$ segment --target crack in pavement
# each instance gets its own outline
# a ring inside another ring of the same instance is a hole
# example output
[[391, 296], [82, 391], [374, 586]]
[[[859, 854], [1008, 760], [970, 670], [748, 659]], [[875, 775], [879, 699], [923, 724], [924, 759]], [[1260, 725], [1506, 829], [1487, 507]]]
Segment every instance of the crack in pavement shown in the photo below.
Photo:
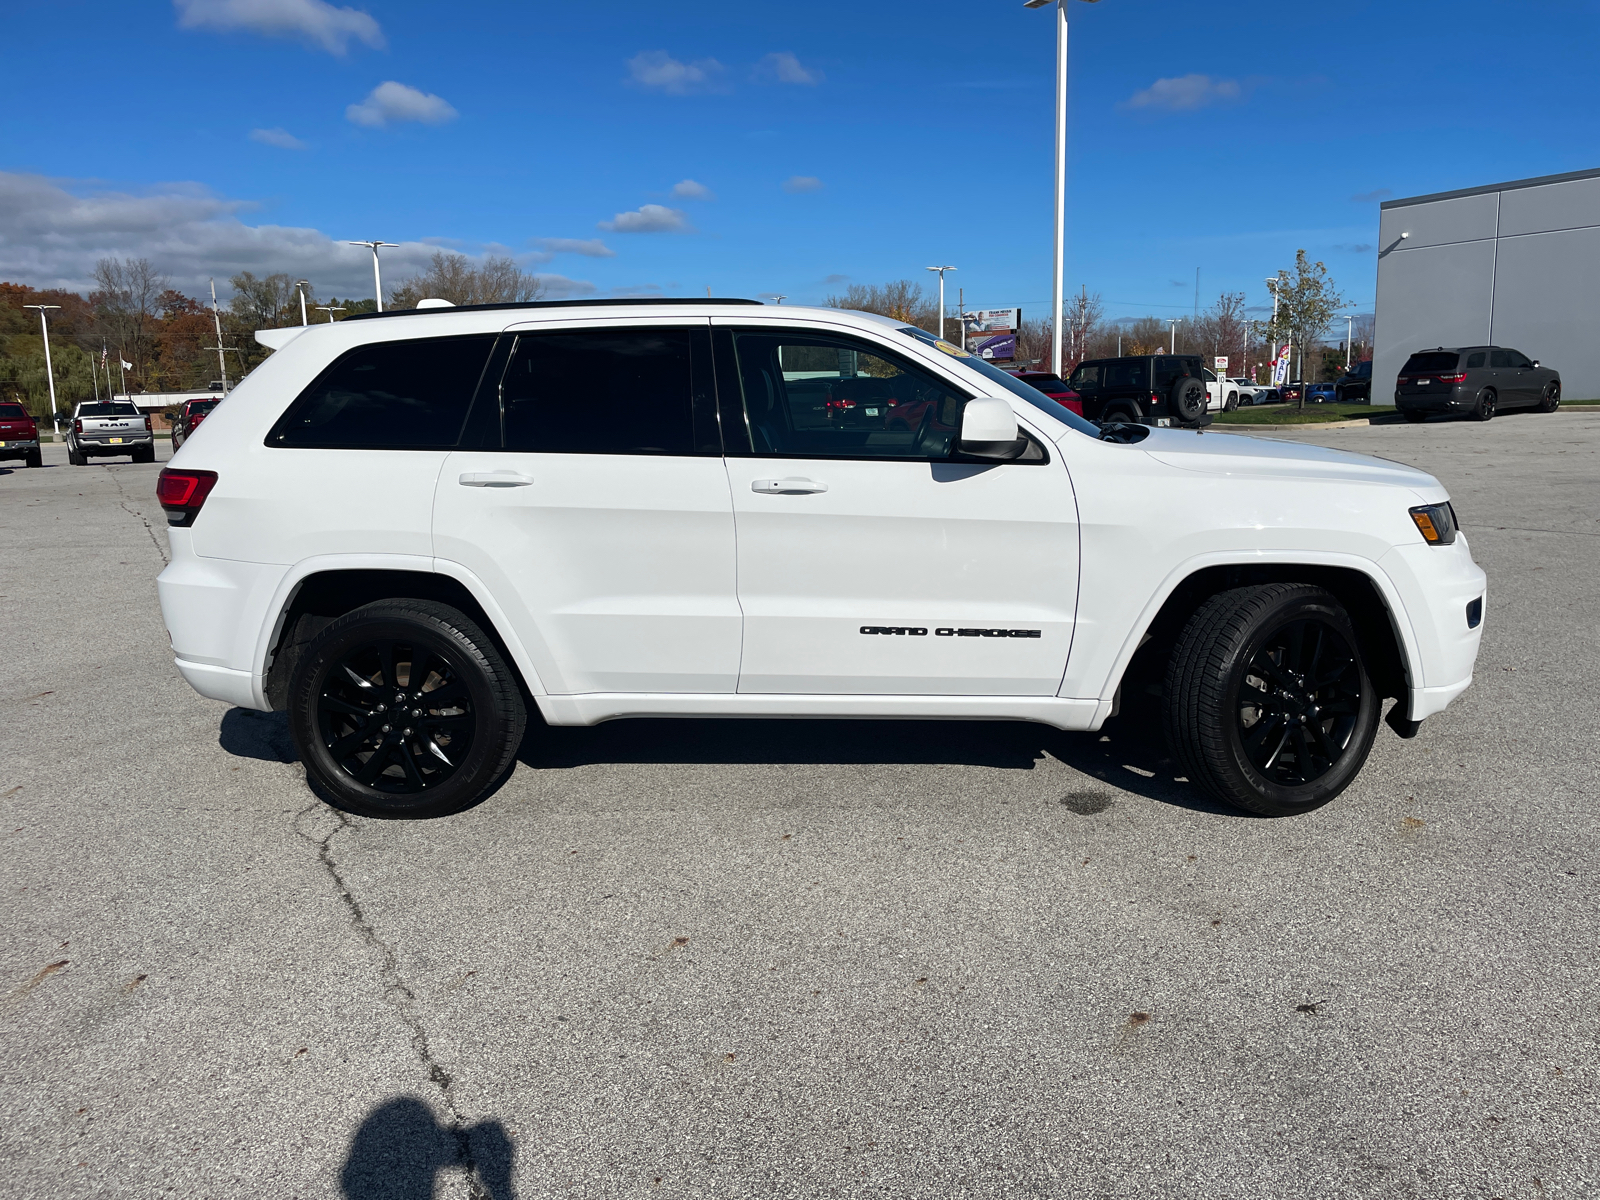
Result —
[[117, 473], [113, 471], [107, 471], [109, 476], [123, 498], [120, 502], [120, 507], [126, 512], [140, 521], [143, 525], [164, 565], [170, 565], [170, 560], [167, 551], [156, 534], [155, 530], [141, 512], [129, 507], [129, 500], [121, 484]]
[[[448, 1130], [456, 1143], [457, 1165], [465, 1172], [471, 1200], [495, 1200], [482, 1182], [467, 1128], [452, 1096], [453, 1079], [435, 1059], [427, 1032], [415, 1011], [416, 995], [399, 973], [397, 957], [392, 947], [377, 934], [346, 882], [332, 853], [331, 840], [341, 832], [358, 828], [346, 815], [319, 800], [294, 816], [295, 833], [316, 848], [320, 862], [350, 914], [351, 925], [360, 939], [380, 955], [380, 976], [384, 985], [384, 997], [409, 1032], [412, 1048], [427, 1071], [429, 1080], [438, 1087], [449, 1119]], [[320, 839], [303, 827], [303, 819], [317, 813], [336, 816], [338, 824]]]

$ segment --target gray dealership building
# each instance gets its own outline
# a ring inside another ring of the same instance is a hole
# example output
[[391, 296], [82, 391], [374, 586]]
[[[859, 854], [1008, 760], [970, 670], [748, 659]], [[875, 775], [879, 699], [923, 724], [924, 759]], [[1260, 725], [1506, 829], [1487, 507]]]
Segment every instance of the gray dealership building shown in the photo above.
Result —
[[1560, 372], [1565, 397], [1600, 398], [1600, 189], [1600, 169], [1387, 201], [1381, 209], [1374, 343], [1373, 402], [1392, 403], [1395, 378], [1410, 353], [1423, 348], [1480, 344], [1510, 346]]

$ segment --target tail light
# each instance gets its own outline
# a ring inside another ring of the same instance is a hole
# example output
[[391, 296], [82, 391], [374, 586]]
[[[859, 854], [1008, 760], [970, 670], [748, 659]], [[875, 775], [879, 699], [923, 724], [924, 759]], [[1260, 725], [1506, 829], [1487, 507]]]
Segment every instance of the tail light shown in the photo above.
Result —
[[1460, 383], [1466, 380], [1466, 371], [1461, 371], [1450, 374], [1441, 374], [1435, 377], [1441, 382], [1448, 383]]
[[75, 432], [81, 434], [83, 430], [81, 419], [74, 419], [74, 428]]
[[1402, 375], [1397, 377], [1396, 384], [1406, 384], [1411, 381], [1411, 377]]
[[144, 426], [146, 431], [152, 431], [151, 417], [147, 414], [144, 418]]
[[218, 479], [217, 472], [198, 470], [174, 470], [166, 467], [160, 474], [156, 490], [158, 501], [166, 512], [169, 526], [190, 527]]
[[1161, 404], [1161, 397], [1156, 393], [1152, 392], [1150, 396], [1150, 404], [1153, 406]]

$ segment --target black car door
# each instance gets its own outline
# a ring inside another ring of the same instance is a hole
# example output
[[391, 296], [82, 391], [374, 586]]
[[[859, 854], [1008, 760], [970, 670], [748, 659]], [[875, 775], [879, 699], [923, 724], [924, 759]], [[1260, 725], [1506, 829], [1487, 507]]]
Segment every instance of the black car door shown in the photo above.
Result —
[[1518, 394], [1515, 402], [1522, 405], [1535, 405], [1539, 400], [1543, 381], [1541, 374], [1533, 365], [1532, 361], [1517, 351], [1508, 349], [1507, 354], [1517, 381]]

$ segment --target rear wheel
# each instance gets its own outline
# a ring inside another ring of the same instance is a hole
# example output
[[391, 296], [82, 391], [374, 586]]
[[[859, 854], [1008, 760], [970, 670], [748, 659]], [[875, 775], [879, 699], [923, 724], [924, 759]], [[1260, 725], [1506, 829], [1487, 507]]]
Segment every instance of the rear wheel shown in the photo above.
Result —
[[1425, 421], [1427, 417], [1427, 413], [1421, 410], [1409, 409], [1402, 409], [1403, 414], [1408, 422], [1415, 423], [1421, 423]]
[[1497, 407], [1497, 394], [1491, 389], [1485, 389], [1477, 395], [1473, 414], [1474, 418], [1481, 422], [1489, 421], [1496, 415]]
[[486, 634], [464, 614], [443, 604], [399, 598], [366, 605], [332, 622], [305, 648], [292, 677], [288, 704], [291, 731], [309, 777], [335, 805], [368, 817], [424, 819], [455, 812], [476, 802], [502, 778], [513, 763], [526, 725], [526, 709], [512, 672]]
[[87, 457], [80, 451], [69, 445], [68, 450], [69, 464], [79, 466], [87, 465]]
[[1119, 422], [1134, 424], [1140, 423], [1143, 415], [1136, 406], [1123, 403], [1109, 406], [1103, 411], [1099, 421], [1105, 423], [1115, 423]]
[[1271, 584], [1234, 589], [1209, 598], [1189, 620], [1170, 659], [1165, 681], [1166, 731], [1171, 748], [1191, 781], [1225, 802], [1262, 815], [1281, 816], [1314, 810], [1342, 793], [1363, 766], [1376, 732], [1380, 705], [1363, 663], [1356, 634], [1341, 604], [1325, 589], [1303, 584]]
[[1561, 394], [1560, 384], [1556, 380], [1545, 384], [1537, 410], [1544, 413], [1554, 413], [1560, 406]]
[[42, 451], [36, 448], [28, 453], [26, 457], [26, 466], [29, 468], [42, 468]]
[[151, 463], [155, 462], [155, 447], [152, 445], [145, 447], [138, 448], [133, 452], [132, 459], [134, 463]]

